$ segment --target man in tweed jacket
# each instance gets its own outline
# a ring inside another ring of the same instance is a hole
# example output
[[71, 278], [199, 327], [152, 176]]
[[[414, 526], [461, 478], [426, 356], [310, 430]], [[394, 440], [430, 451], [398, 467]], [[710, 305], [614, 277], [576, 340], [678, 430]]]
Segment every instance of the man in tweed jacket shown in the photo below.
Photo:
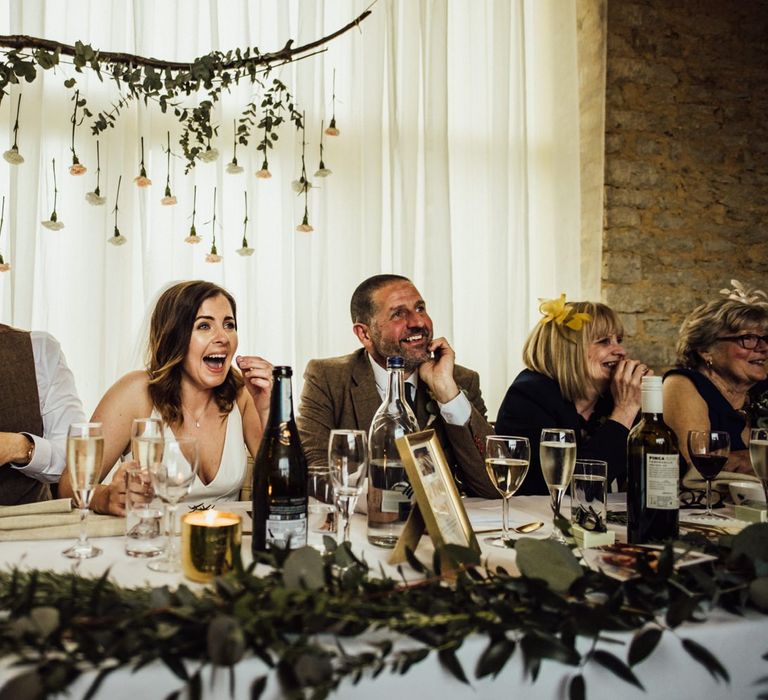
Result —
[[364, 348], [342, 357], [310, 361], [307, 365], [297, 422], [309, 464], [327, 464], [327, 447], [330, 430], [339, 428], [368, 430], [386, 389], [386, 357], [400, 354], [404, 359], [407, 382], [415, 385], [414, 411], [420, 428], [434, 428], [454, 474], [467, 493], [488, 498], [500, 497], [484, 470], [484, 438], [493, 432], [485, 417], [486, 408], [481, 395], [478, 373], [455, 364], [455, 354], [444, 337], [433, 339], [432, 323], [420, 294], [408, 279], [397, 275], [377, 275], [366, 280], [355, 290], [351, 302], [352, 328]]

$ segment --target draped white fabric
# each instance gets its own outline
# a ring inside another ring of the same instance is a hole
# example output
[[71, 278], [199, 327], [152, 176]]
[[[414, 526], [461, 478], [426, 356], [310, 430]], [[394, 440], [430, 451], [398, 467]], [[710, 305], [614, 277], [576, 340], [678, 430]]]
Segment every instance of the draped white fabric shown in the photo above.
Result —
[[[132, 105], [100, 139], [102, 207], [92, 207], [83, 198], [96, 184], [96, 143], [86, 120], [76, 132], [76, 151], [89, 172], [77, 178], [68, 174], [72, 103], [60, 75], [74, 76], [94, 112], [117, 100], [113, 86], [65, 65], [22, 89], [19, 148], [26, 161], [21, 167], [0, 162], [0, 192], [7, 195], [0, 250], [14, 267], [0, 276], [0, 321], [20, 327], [48, 330], [61, 341], [88, 413], [114, 379], [137, 364], [135, 349], [147, 309], [159, 289], [172, 280], [204, 277], [227, 287], [237, 298], [241, 351], [295, 366], [298, 385], [307, 359], [346, 353], [357, 347], [347, 311], [355, 285], [369, 275], [392, 271], [410, 276], [425, 297], [438, 334], [449, 338], [460, 364], [479, 370], [491, 418], [520, 366], [521, 343], [537, 317], [537, 297], [579, 294], [579, 173], [575, 2], [560, 0], [379, 0], [361, 26], [331, 43], [325, 53], [275, 70], [306, 113], [307, 167], [310, 176], [309, 217], [314, 233], [296, 233], [304, 204], [289, 185], [300, 173], [301, 134], [286, 124], [269, 158], [272, 180], [255, 179], [262, 160], [254, 141], [236, 152], [245, 174], [229, 175], [224, 168], [232, 158], [233, 122], [254, 91], [248, 84], [237, 87], [214, 110], [219, 161], [199, 164], [185, 177], [183, 158], [172, 157], [170, 180], [179, 205], [161, 206], [166, 174], [165, 139], [169, 130], [173, 152], [179, 124], [155, 106]], [[0, 0], [0, 33], [34, 36], [172, 60], [187, 60], [210, 51], [257, 45], [263, 51], [278, 49], [291, 37], [298, 46], [341, 27], [367, 7], [369, 0], [164, 0], [49, 0]], [[336, 69], [336, 117], [341, 136], [324, 138], [325, 162], [334, 175], [315, 179], [321, 120], [330, 120], [332, 75]], [[57, 159], [59, 232], [41, 228], [53, 205], [52, 158]], [[15, 87], [0, 107], [9, 149], [19, 89]], [[118, 177], [122, 176], [117, 224], [129, 244], [109, 246]], [[204, 262], [211, 243], [214, 187], [217, 191], [216, 241], [223, 263]], [[145, 140], [145, 159], [152, 188], [137, 189], [140, 136]], [[196, 226], [204, 242], [187, 245], [194, 186], [197, 190]], [[248, 242], [256, 251], [252, 257], [238, 257], [248, 191]]]

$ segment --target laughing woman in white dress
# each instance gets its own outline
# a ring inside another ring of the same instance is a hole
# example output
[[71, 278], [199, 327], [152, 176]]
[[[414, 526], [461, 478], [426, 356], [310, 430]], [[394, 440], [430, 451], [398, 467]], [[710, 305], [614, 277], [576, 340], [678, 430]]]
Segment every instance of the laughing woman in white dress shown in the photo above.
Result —
[[[261, 357], [239, 356], [236, 370], [232, 365], [238, 344], [235, 300], [224, 288], [205, 281], [190, 281], [176, 284], [160, 296], [151, 318], [147, 369], [126, 374], [109, 389], [95, 410], [92, 420], [103, 423], [105, 443], [100, 482], [104, 479], [120, 458], [130, 450], [130, 432], [133, 419], [152, 416], [161, 418], [167, 434], [198, 438], [199, 468], [189, 501], [236, 500], [246, 473], [246, 447], [251, 454], [256, 455], [267, 419], [272, 381], [272, 365]], [[125, 480], [120, 466], [112, 475], [111, 483], [97, 486], [90, 507], [97, 512], [123, 515], [125, 507]], [[69, 477], [65, 474], [58, 489], [63, 497], [73, 495]]]

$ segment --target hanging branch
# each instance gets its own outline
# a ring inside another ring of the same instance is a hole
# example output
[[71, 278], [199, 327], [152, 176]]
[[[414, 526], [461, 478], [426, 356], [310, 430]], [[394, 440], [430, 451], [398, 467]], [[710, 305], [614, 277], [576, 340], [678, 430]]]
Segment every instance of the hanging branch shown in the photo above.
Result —
[[[95, 50], [89, 45], [85, 45], [78, 41], [74, 46], [46, 39], [23, 35], [0, 35], [0, 46], [17, 50], [32, 49], [39, 49], [44, 52], [75, 57], [74, 63], [83, 67], [88, 63], [94, 68], [93, 62], [140, 66], [177, 71], [190, 70], [199, 59], [192, 63], [174, 62], [120, 52], [111, 52]], [[282, 49], [269, 53], [262, 54], [255, 49], [255, 56], [251, 59], [237, 51], [237, 57], [222, 64], [222, 69], [233, 69], [251, 62], [258, 66], [270, 66], [274, 64], [298, 60], [303, 55], [323, 46], [357, 26], [372, 13], [369, 8], [346, 25], [332, 33], [321, 38], [294, 48], [292, 39], [286, 42]]]
[[[259, 76], [268, 76], [271, 69], [287, 62], [305, 59], [325, 49], [325, 45], [361, 23], [372, 12], [368, 9], [342, 28], [326, 36], [298, 47], [293, 47], [293, 40], [289, 40], [281, 50], [262, 54], [257, 47], [213, 52], [189, 62], [173, 62], [124, 53], [101, 51], [79, 41], [73, 46], [49, 40], [23, 35], [0, 36], [0, 47], [13, 49], [0, 58], [0, 100], [8, 91], [8, 86], [20, 81], [35, 82], [39, 68], [46, 70], [59, 66], [62, 55], [71, 57], [76, 72], [90, 67], [102, 81], [104, 73], [114, 81], [121, 95], [110, 107], [94, 116], [81, 98], [84, 117], [93, 118], [91, 130], [97, 136], [108, 128], [114, 127], [118, 117], [133, 100], [156, 101], [164, 114], [170, 108], [183, 127], [179, 142], [187, 161], [187, 172], [199, 157], [215, 159], [216, 149], [211, 148], [211, 140], [217, 133], [219, 127], [211, 125], [211, 111], [223, 93], [243, 79], [262, 88], [261, 103], [264, 108], [264, 119], [257, 126], [269, 132], [282, 121], [284, 112], [298, 126], [300, 117], [284, 84], [275, 78], [268, 87]], [[255, 103], [249, 103], [243, 112], [238, 129], [238, 139], [243, 145], [247, 145], [253, 122]], [[199, 91], [206, 91], [208, 96], [193, 107], [184, 107], [181, 100], [195, 97]], [[66, 78], [64, 87], [73, 88], [77, 82], [76, 78]], [[274, 140], [278, 136], [272, 132], [269, 137]]]

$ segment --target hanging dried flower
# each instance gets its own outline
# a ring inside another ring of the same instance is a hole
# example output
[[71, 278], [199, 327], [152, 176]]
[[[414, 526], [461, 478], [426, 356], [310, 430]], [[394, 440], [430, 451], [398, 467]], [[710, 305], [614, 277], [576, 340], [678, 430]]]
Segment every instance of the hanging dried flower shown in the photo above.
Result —
[[237, 134], [236, 121], [233, 139], [233, 156], [232, 160], [226, 167], [226, 172], [230, 174], [239, 174], [244, 172], [244, 168], [238, 164], [236, 153], [237, 145]]
[[64, 223], [58, 220], [57, 210], [56, 212], [58, 190], [57, 189], [57, 184], [55, 164], [55, 157], [52, 161], [52, 165], [54, 184], [54, 205], [53, 210], [48, 220], [40, 222], [44, 227], [50, 230], [60, 230], [64, 227]]
[[20, 110], [21, 94], [19, 94], [17, 105], [17, 110], [16, 117], [13, 129], [14, 137], [14, 142], [11, 149], [5, 151], [3, 157], [7, 162], [13, 165], [19, 165], [24, 162], [24, 158], [19, 152], [17, 144], [17, 138], [19, 126], [19, 114]]
[[215, 233], [216, 221], [216, 201], [217, 189], [214, 188], [213, 206], [212, 229], [212, 243], [210, 251], [206, 256], [205, 262], [212, 263], [216, 263], [221, 262], [222, 256], [218, 254], [216, 246], [216, 237]]
[[71, 119], [72, 126], [71, 145], [72, 159], [72, 163], [69, 169], [70, 175], [77, 176], [84, 174], [87, 170], [85, 166], [81, 164], [75, 150], [75, 133], [76, 127], [82, 122], [82, 118], [78, 124], [77, 117], [77, 111], [79, 106], [85, 106], [85, 100], [81, 101], [79, 99], [79, 90], [77, 90], [74, 97], [74, 107]]
[[94, 206], [99, 206], [105, 204], [107, 198], [100, 195], [100, 144], [97, 139], [97, 170], [96, 168], [97, 180], [96, 187], [94, 191], [86, 193], [85, 198], [88, 203]]
[[122, 175], [118, 178], [118, 183], [115, 202], [115, 206], [113, 210], [114, 214], [114, 231], [112, 236], [108, 240], [108, 242], [116, 246], [121, 246], [127, 242], [127, 238], [122, 235], [119, 230], [118, 225], [119, 199], [119, 195], [122, 177]]
[[305, 162], [305, 151], [306, 147], [305, 134], [305, 129], [302, 125], [302, 139], [301, 162], [301, 171], [300, 178], [292, 182], [292, 189], [299, 194], [306, 193], [313, 187], [307, 176]]
[[150, 178], [147, 175], [144, 160], [144, 141], [142, 136], [141, 138], [141, 150], [140, 173], [134, 180], [136, 185], [141, 188], [145, 188], [151, 186], [152, 182]]
[[314, 231], [314, 228], [309, 224], [308, 217], [308, 211], [307, 204], [305, 198], [305, 209], [303, 218], [301, 223], [296, 227], [296, 231], [299, 232], [310, 233]]
[[206, 150], [199, 156], [202, 161], [208, 163], [213, 162], [218, 159], [219, 155], [219, 151], [215, 148], [211, 148], [210, 139], [209, 137]]
[[193, 190], [193, 211], [191, 217], [192, 221], [188, 236], [185, 238], [185, 242], [192, 244], [196, 244], [201, 241], [201, 237], [197, 233], [195, 225], [196, 211], [196, 185]]
[[[11, 268], [11, 264], [5, 261], [1, 253], [0, 254], [0, 272], [8, 272]], [[3, 196], [2, 201], [2, 207], [0, 210], [0, 235], [2, 235], [2, 230], [4, 222], [4, 216], [5, 196]]]
[[161, 205], [166, 206], [171, 206], [177, 204], [177, 198], [172, 194], [170, 184], [170, 159], [171, 155], [170, 140], [170, 133], [168, 130], [167, 135], [167, 146], [166, 150], [167, 158], [167, 171], [165, 189], [163, 198], [160, 201]]
[[243, 222], [243, 231], [242, 246], [236, 252], [241, 256], [246, 257], [252, 255], [254, 251], [254, 248], [249, 247], [246, 235], [248, 219], [247, 191], [244, 192], [245, 204], [245, 214]]
[[271, 179], [272, 175], [268, 168], [268, 162], [266, 157], [263, 162], [260, 170], [255, 173], [256, 177], [260, 179]]
[[328, 128], [325, 129], [325, 134], [329, 136], [337, 136], [340, 134], [340, 130], [338, 129], [336, 124], [335, 109], [335, 74], [336, 72], [334, 68], [333, 72], [332, 87], [332, 117], [329, 124]]
[[267, 129], [265, 127], [264, 132], [264, 137], [256, 149], [263, 151], [264, 159], [260, 170], [256, 172], [256, 177], [260, 179], [268, 179], [272, 177], [272, 175], [269, 169], [267, 150], [272, 144], [269, 142]]
[[323, 126], [324, 122], [321, 120], [320, 142], [319, 149], [320, 154], [319, 157], [319, 164], [317, 169], [314, 174], [315, 177], [326, 177], [332, 174], [332, 171], [325, 166], [323, 158]]

